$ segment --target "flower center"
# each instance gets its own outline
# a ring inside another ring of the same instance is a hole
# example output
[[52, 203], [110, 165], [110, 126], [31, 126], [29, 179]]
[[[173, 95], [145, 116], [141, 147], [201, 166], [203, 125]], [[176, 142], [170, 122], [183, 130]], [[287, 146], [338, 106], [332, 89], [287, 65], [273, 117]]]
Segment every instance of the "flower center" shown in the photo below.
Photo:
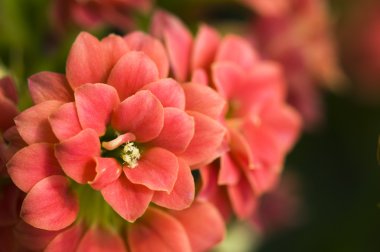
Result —
[[138, 165], [138, 163], [137, 161], [141, 158], [140, 151], [134, 143], [135, 142], [129, 142], [127, 143], [126, 143], [121, 153], [121, 157], [123, 161], [127, 164], [128, 167], [133, 169], [134, 168]]

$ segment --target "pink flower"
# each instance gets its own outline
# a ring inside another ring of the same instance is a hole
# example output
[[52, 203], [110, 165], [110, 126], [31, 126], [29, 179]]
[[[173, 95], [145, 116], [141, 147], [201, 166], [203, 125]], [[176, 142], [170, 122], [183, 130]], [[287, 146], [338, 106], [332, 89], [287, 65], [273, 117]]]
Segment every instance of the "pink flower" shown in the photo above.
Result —
[[260, 15], [269, 16], [277, 16], [287, 12], [289, 10], [291, 2], [290, 0], [242, 0], [242, 2], [243, 2], [255, 11], [259, 13]]
[[[194, 199], [194, 183], [190, 168], [214, 160], [216, 152], [222, 144], [225, 130], [223, 126], [207, 114], [187, 108], [187, 102], [200, 97], [187, 97], [186, 93], [176, 81], [167, 77], [169, 68], [165, 49], [158, 40], [141, 33], [133, 33], [123, 38], [115, 35], [110, 36], [99, 41], [88, 33], [81, 33], [73, 44], [67, 61], [66, 75], [47, 72], [38, 73], [29, 79], [30, 93], [36, 105], [22, 112], [15, 120], [18, 131], [28, 145], [15, 154], [7, 164], [9, 174], [16, 185], [27, 194], [21, 208], [21, 217], [26, 223], [39, 229], [52, 230], [60, 230], [72, 224], [78, 218], [89, 222], [100, 221], [103, 210], [108, 208], [108, 204], [113, 208], [111, 216], [118, 215], [128, 221], [133, 222], [145, 212], [151, 202], [166, 208], [180, 210], [188, 207]], [[213, 98], [219, 95], [206, 87], [196, 88]], [[88, 200], [100, 202], [100, 207], [92, 210]]]
[[[227, 101], [228, 105], [221, 116], [216, 112], [214, 116], [225, 124], [229, 131], [227, 140], [229, 147], [229, 151], [223, 154], [218, 161], [201, 169], [203, 181], [203, 189], [200, 193], [200, 197], [213, 200], [226, 215], [230, 204], [237, 215], [242, 218], [250, 215], [254, 209], [257, 197], [274, 186], [282, 167], [285, 156], [295, 142], [300, 129], [300, 120], [298, 114], [285, 103], [285, 88], [281, 68], [273, 62], [261, 60], [251, 46], [243, 38], [233, 35], [228, 35], [223, 38], [214, 30], [204, 25], [199, 30], [194, 40], [191, 35], [177, 18], [163, 12], [158, 12], [154, 18], [152, 30], [154, 34], [162, 37], [168, 49], [172, 69], [177, 78], [181, 80], [192, 80], [199, 87], [206, 85], [212, 87]], [[213, 107], [206, 107], [190, 101], [189, 108], [213, 115]]]

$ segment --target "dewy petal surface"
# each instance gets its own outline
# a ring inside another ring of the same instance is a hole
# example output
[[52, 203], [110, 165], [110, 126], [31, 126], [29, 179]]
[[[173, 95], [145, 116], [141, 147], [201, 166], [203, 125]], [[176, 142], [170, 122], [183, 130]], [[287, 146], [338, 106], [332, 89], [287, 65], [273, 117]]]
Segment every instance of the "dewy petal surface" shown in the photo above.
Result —
[[124, 100], [115, 110], [112, 120], [112, 124], [117, 131], [122, 132], [132, 132], [136, 137], [136, 141], [141, 142], [147, 142], [157, 137], [160, 133], [163, 127], [164, 119], [164, 110], [160, 102], [150, 91], [142, 90]]
[[159, 251], [174, 252], [191, 252], [191, 247], [185, 230], [179, 221], [163, 211], [151, 207], [147, 211], [145, 215], [128, 228], [128, 242], [132, 251], [147, 252], [156, 251], [160, 247]]
[[112, 113], [114, 109], [120, 102], [117, 92], [113, 87], [105, 84], [86, 84], [81, 86], [75, 90], [75, 102], [78, 115], [80, 123], [83, 129], [89, 128], [94, 129], [100, 137], [105, 133], [107, 124], [110, 120]]
[[69, 103], [66, 103], [61, 106], [53, 113], [49, 116], [49, 120], [52, 130], [57, 138], [60, 140], [66, 139], [76, 135], [82, 130], [77, 113], [74, 101]]
[[169, 151], [162, 148], [155, 147], [145, 151], [142, 155], [141, 159], [138, 162], [138, 166], [132, 169], [127, 167], [124, 168], [124, 172], [129, 180], [133, 183], [143, 185], [150, 189], [154, 191], [162, 191], [171, 192], [177, 179], [178, 171], [178, 160], [176, 156]]
[[94, 252], [106, 252], [110, 251], [121, 252], [127, 252], [127, 250], [122, 239], [117, 233], [113, 233], [113, 231], [108, 231], [95, 227], [91, 227], [86, 233], [83, 237], [77, 248], [76, 252], [85, 252], [89, 251]]
[[17, 152], [7, 164], [8, 169], [8, 173], [14, 182], [22, 191], [27, 192], [38, 182], [43, 179], [50, 176], [55, 175], [59, 175], [64, 174], [59, 164], [54, 155], [54, 148], [52, 144], [44, 143], [37, 143], [28, 146], [24, 148]]
[[60, 230], [72, 224], [76, 219], [79, 208], [77, 200], [70, 190], [68, 180], [62, 176], [55, 175], [46, 178], [37, 183], [29, 192], [25, 198], [22, 205], [20, 215], [23, 220], [29, 224], [37, 228], [49, 230]]
[[64, 102], [69, 102], [73, 100], [73, 92], [66, 79], [65, 75], [52, 72], [40, 72], [29, 77], [28, 81], [29, 91], [31, 95], [33, 102], [36, 104], [49, 100], [56, 100]]

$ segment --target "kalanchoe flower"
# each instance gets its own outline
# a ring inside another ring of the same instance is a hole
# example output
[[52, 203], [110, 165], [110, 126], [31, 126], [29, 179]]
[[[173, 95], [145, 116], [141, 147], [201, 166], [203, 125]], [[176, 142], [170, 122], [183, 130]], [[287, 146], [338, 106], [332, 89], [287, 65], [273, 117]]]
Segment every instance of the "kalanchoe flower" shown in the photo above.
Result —
[[249, 217], [256, 205], [257, 198], [263, 193], [269, 190], [275, 185], [282, 168], [285, 156], [294, 144], [300, 129], [300, 119], [297, 113], [285, 103], [285, 85], [281, 69], [275, 62], [261, 60], [257, 53], [251, 47], [247, 41], [237, 35], [227, 35], [222, 39], [214, 29], [204, 25], [199, 30], [194, 40], [189, 32], [178, 19], [165, 12], [156, 12], [152, 26], [152, 32], [163, 39], [168, 49], [172, 70], [176, 77], [181, 80], [192, 80], [193, 84], [188, 86], [184, 85], [185, 90], [195, 85], [199, 87], [207, 85], [215, 89], [227, 101], [228, 105], [221, 116], [218, 112], [213, 115], [213, 107], [206, 107], [199, 104], [189, 102], [187, 106], [214, 116], [223, 122], [230, 131], [227, 140], [229, 147], [229, 151], [221, 156], [219, 160], [201, 169], [203, 186], [199, 197], [212, 200], [227, 217], [231, 205], [235, 213], [242, 218]]
[[[33, 75], [29, 80], [29, 89], [35, 105], [21, 113], [15, 120], [18, 132], [28, 146], [18, 151], [8, 163], [8, 171], [15, 184], [27, 194], [21, 208], [21, 216], [24, 221], [35, 228], [54, 231], [64, 229], [76, 220], [91, 223], [103, 222], [108, 223], [119, 216], [132, 223], [145, 212], [151, 202], [165, 208], [179, 210], [189, 207], [194, 197], [194, 183], [190, 168], [195, 168], [199, 164], [211, 162], [222, 145], [226, 130], [220, 123], [206, 113], [192, 110], [185, 105], [193, 99], [203, 99], [208, 97], [186, 97], [186, 91], [173, 79], [168, 78], [169, 67], [165, 49], [158, 40], [141, 33], [133, 33], [123, 38], [112, 34], [100, 41], [87, 33], [81, 33], [73, 44], [66, 64], [66, 75], [48, 72], [43, 72]], [[206, 87], [196, 88], [214, 99], [219, 94]], [[223, 99], [219, 98], [220, 107], [224, 106]], [[96, 207], [90, 206], [94, 202], [99, 202]], [[103, 216], [104, 211], [112, 212]]]

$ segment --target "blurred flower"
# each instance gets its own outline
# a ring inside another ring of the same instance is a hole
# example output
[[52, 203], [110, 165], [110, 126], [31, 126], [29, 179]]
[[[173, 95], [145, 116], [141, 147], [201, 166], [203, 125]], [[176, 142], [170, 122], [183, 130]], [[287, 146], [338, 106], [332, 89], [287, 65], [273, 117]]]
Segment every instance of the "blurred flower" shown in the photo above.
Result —
[[291, 4], [291, 0], [241, 0], [250, 7], [261, 15], [266, 16], [274, 16], [281, 15], [285, 13], [289, 10]]
[[[81, 33], [73, 44], [67, 61], [66, 75], [49, 72], [43, 72], [33, 75], [29, 80], [30, 92], [35, 105], [21, 113], [15, 120], [18, 131], [28, 145], [16, 153], [7, 165], [10, 176], [16, 185], [27, 194], [21, 208], [21, 217], [28, 224], [36, 228], [55, 231], [68, 227], [76, 220], [88, 223], [109, 222], [120, 216], [129, 222], [133, 222], [145, 212], [151, 202], [163, 207], [178, 210], [189, 207], [194, 197], [194, 183], [190, 168], [202, 163], [211, 162], [222, 143], [225, 131], [224, 127], [206, 114], [184, 110], [186, 102], [200, 97], [185, 97], [185, 92], [175, 80], [167, 78], [168, 72], [168, 62], [164, 48], [158, 40], [141, 33], [134, 33], [123, 38], [112, 34], [100, 41], [87, 33]], [[214, 97], [218, 95], [213, 91], [207, 90]], [[104, 211], [112, 213], [103, 217]]]
[[101, 0], [54, 0], [53, 11], [54, 19], [58, 27], [62, 29], [72, 22], [86, 29], [97, 27], [107, 24], [120, 28], [121, 30], [125, 30], [133, 25], [133, 16], [135, 11], [146, 11], [151, 8], [152, 0], [140, 0], [136, 1], [132, 0], [109, 0], [105, 1]]
[[[236, 215], [241, 218], [249, 217], [256, 205], [257, 197], [274, 186], [283, 164], [284, 157], [293, 145], [298, 135], [300, 128], [300, 121], [297, 113], [284, 102], [285, 88], [281, 68], [273, 62], [261, 60], [245, 39], [232, 35], [228, 35], [223, 38], [213, 29], [204, 25], [199, 30], [194, 42], [191, 35], [177, 18], [165, 12], [157, 12], [152, 22], [152, 32], [163, 39], [168, 49], [169, 57], [174, 75], [181, 80], [191, 80], [192, 84], [184, 84], [184, 89], [207, 85], [215, 89], [225, 99], [228, 104], [220, 115], [218, 106], [208, 107], [202, 105], [202, 100], [192, 103], [193, 99], [188, 100], [186, 107], [213, 115], [225, 124], [228, 129], [229, 134], [226, 140], [229, 150], [216, 162], [201, 169], [203, 184], [200, 197], [212, 200], [227, 217], [230, 202]], [[194, 91], [186, 94], [198, 94]]]

